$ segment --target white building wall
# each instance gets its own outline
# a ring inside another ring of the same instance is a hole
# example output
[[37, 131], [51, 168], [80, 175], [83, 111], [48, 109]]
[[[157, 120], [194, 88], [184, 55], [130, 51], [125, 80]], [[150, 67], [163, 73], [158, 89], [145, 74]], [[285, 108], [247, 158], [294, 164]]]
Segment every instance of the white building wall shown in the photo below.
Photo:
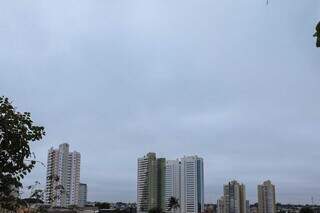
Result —
[[148, 159], [146, 156], [138, 159], [138, 164], [137, 183], [137, 211], [138, 213], [143, 212], [147, 212], [148, 210], [148, 195], [149, 197], [148, 188]]
[[[166, 165], [165, 182], [165, 195], [166, 207], [168, 210], [169, 200], [171, 197], [175, 197], [178, 201], [180, 204], [181, 200], [181, 165], [179, 160], [175, 160], [170, 160], [166, 161]], [[181, 209], [179, 208], [175, 210], [171, 210], [170, 212], [176, 213], [180, 213]]]
[[[51, 148], [48, 152], [47, 171], [47, 178], [45, 199], [46, 203], [49, 203], [53, 206], [57, 206], [66, 207], [69, 205], [79, 205], [79, 193], [80, 171], [80, 153], [76, 152], [69, 153], [69, 144], [65, 143], [60, 145], [59, 144], [59, 149], [55, 149]], [[60, 193], [54, 188], [58, 185], [62, 185], [64, 189], [64, 193]], [[56, 176], [60, 179], [57, 181], [53, 180]]]
[[196, 156], [190, 156], [188, 157], [183, 157], [181, 160], [181, 212], [186, 213], [198, 213], [204, 210], [204, 189], [203, 164], [203, 159]]
[[80, 153], [79, 153], [75, 151], [71, 153], [69, 153], [69, 169], [68, 173], [69, 175], [69, 179], [68, 183], [70, 187], [69, 188], [70, 199], [69, 200], [68, 205], [79, 205], [80, 201], [79, 195], [80, 191], [79, 192], [80, 176], [80, 157], [81, 159]]

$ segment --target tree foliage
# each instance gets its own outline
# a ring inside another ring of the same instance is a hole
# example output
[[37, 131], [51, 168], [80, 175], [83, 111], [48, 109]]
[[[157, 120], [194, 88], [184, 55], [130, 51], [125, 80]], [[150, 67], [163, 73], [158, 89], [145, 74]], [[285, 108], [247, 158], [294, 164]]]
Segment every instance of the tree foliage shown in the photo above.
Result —
[[307, 206], [305, 207], [303, 207], [300, 209], [300, 213], [314, 213], [313, 209]]
[[97, 209], [109, 209], [110, 207], [110, 203], [104, 202], [98, 202], [94, 204], [96, 205], [95, 206], [99, 208]]
[[31, 152], [29, 143], [41, 140], [45, 134], [44, 127], [40, 126], [34, 125], [29, 112], [17, 112], [15, 107], [9, 102], [8, 98], [0, 97], [0, 207], [11, 209], [15, 207], [17, 203], [17, 194], [20, 187], [22, 187], [21, 181], [27, 173], [29, 173], [36, 164], [34, 153]]
[[178, 210], [176, 209], [180, 208], [179, 201], [178, 199], [174, 197], [171, 197], [169, 198], [168, 211], [174, 210]]
[[61, 199], [62, 195], [67, 194], [66, 191], [66, 190], [63, 185], [62, 185], [60, 181], [60, 177], [57, 175], [51, 175], [47, 177], [47, 181], [51, 182], [52, 187], [53, 185], [53, 190], [49, 198], [50, 203], [53, 205], [54, 202], [60, 199]]
[[316, 45], [319, 49], [320, 45], [320, 22], [319, 22], [316, 27], [315, 29], [316, 31], [314, 35], [315, 38], [316, 36]]

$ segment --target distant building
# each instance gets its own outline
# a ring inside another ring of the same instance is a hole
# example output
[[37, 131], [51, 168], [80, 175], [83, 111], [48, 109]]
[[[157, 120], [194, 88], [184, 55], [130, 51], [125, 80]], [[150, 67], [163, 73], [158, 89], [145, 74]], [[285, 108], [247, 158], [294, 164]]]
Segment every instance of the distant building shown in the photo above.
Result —
[[[79, 193], [80, 171], [80, 153], [76, 152], [69, 152], [69, 144], [63, 142], [57, 150], [52, 148], [48, 151], [47, 170], [47, 178], [45, 196], [45, 202], [53, 206], [66, 207], [70, 205], [79, 205]], [[64, 190], [57, 191], [56, 188], [58, 186], [62, 186]]]
[[169, 205], [169, 200], [171, 197], [175, 197], [180, 203], [181, 199], [181, 163], [178, 158], [177, 160], [167, 160], [166, 162], [165, 181], [165, 198], [166, 208], [167, 212], [180, 213], [180, 208], [176, 209], [172, 209], [171, 211], [168, 211]]
[[80, 207], [84, 207], [87, 203], [87, 184], [81, 183], [80, 182], [79, 191], [79, 205]]
[[138, 158], [138, 163], [137, 186], [137, 212], [146, 212], [153, 208], [161, 208], [163, 211], [165, 208], [165, 166], [165, 159], [161, 158], [157, 159], [155, 153], [148, 153], [147, 155], [141, 158]]
[[250, 213], [250, 201], [248, 200], [246, 200], [246, 213]]
[[246, 207], [246, 196], [245, 187], [243, 184], [239, 184], [238, 182], [234, 180], [225, 185], [224, 186], [224, 209], [225, 213], [245, 213], [247, 212]]
[[217, 213], [225, 213], [224, 204], [224, 197], [222, 196], [221, 198], [217, 200]]
[[204, 211], [204, 176], [203, 163], [203, 159], [197, 156], [189, 156], [181, 158], [181, 200], [180, 204], [181, 212], [186, 213], [200, 213]]
[[275, 187], [271, 182], [270, 180], [266, 181], [261, 185], [258, 185], [258, 213], [276, 213], [276, 204], [275, 191]]

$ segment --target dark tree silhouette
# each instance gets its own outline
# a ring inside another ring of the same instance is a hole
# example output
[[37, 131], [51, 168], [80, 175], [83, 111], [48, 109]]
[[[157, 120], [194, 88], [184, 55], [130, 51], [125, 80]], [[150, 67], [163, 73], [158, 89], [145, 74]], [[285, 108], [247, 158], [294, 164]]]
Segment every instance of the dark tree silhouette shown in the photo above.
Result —
[[34, 125], [31, 119], [31, 114], [28, 112], [21, 113], [16, 111], [16, 109], [7, 98], [2, 96], [0, 99], [0, 172], [0, 208], [15, 209], [19, 203], [18, 194], [19, 187], [22, 187], [21, 181], [27, 173], [29, 173], [36, 164], [35, 156], [30, 149], [30, 143], [41, 140], [45, 134], [44, 127]]
[[169, 200], [168, 209], [169, 211], [178, 209], [179, 207], [180, 209], [179, 201], [178, 199], [174, 197], [170, 197]]
[[94, 205], [97, 207], [99, 208], [97, 209], [109, 209], [110, 207], [110, 203], [104, 202], [98, 202]]
[[300, 209], [300, 213], [314, 213], [313, 209], [307, 206], [305, 207], [303, 207]]
[[312, 36], [316, 37], [317, 41], [316, 39], [316, 45], [319, 49], [320, 45], [320, 22], [319, 22], [316, 27], [315, 29], [316, 31], [314, 35]]

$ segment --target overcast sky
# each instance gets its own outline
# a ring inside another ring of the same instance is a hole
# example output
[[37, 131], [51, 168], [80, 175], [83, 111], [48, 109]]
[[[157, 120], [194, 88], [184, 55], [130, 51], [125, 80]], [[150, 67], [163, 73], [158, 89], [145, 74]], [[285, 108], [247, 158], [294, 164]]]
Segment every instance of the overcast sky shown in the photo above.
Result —
[[[214, 202], [222, 193], [222, 185], [230, 180], [235, 179], [246, 184], [248, 197], [252, 202], [256, 201], [256, 185], [270, 178], [277, 188], [277, 200], [281, 202], [303, 203], [310, 202], [312, 197], [320, 204], [320, 93], [320, 49], [315, 48], [314, 27], [320, 18], [320, 0], [272, 0], [267, 7], [265, 0], [101, 0], [67, 0], [44, 1], [12, 0], [0, 2], [0, 95], [8, 96], [20, 111], [30, 111], [36, 123], [45, 126], [47, 134], [43, 141], [32, 146], [39, 160], [46, 162], [48, 148], [64, 142], [69, 142], [71, 149], [81, 152], [81, 181], [88, 184], [88, 200], [136, 201], [136, 182], [137, 158], [150, 151], [169, 159], [195, 154], [204, 158], [205, 176], [205, 201]], [[45, 183], [45, 168], [39, 165], [24, 181], [29, 184], [36, 180]]]

